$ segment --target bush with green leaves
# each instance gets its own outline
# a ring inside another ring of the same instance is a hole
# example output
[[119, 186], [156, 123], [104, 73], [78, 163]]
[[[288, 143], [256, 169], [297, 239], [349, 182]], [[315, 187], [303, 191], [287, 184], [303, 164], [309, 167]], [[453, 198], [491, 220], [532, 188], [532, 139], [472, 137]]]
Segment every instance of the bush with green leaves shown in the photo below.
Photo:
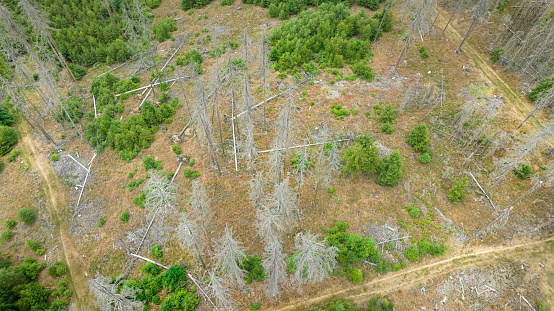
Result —
[[501, 46], [500, 48], [492, 50], [490, 54], [491, 54], [491, 60], [494, 65], [500, 58], [504, 53], [504, 50]]
[[186, 285], [187, 278], [186, 271], [185, 267], [177, 265], [173, 265], [162, 275], [163, 279], [163, 285], [167, 287], [171, 291], [176, 288], [182, 287], [182, 286]]
[[361, 283], [363, 279], [363, 275], [361, 270], [359, 269], [354, 268], [350, 266], [347, 269], [348, 279], [351, 283], [355, 284], [359, 284]]
[[185, 11], [186, 11], [190, 9], [199, 9], [205, 6], [211, 2], [211, 0], [181, 0], [181, 9]]
[[26, 248], [35, 252], [40, 248], [41, 243], [37, 241], [33, 240], [26, 240], [25, 243]]
[[424, 59], [428, 58], [429, 57], [429, 53], [425, 46], [421, 46], [419, 49], [420, 56]]
[[332, 106], [330, 112], [335, 115], [335, 119], [340, 120], [338, 119], [343, 120], [344, 118], [344, 116], [349, 116], [350, 114], [350, 112], [346, 109], [342, 108], [342, 105], [337, 103], [333, 105]]
[[172, 147], [172, 151], [176, 154], [181, 154], [182, 152], [181, 148], [178, 144], [174, 144]]
[[155, 9], [159, 7], [160, 7], [162, 0], [145, 0], [145, 4], [151, 9]]
[[466, 194], [465, 192], [468, 185], [468, 178], [467, 176], [463, 176], [459, 178], [454, 180], [454, 184], [447, 194], [447, 198], [453, 202], [456, 203], [463, 199], [464, 198]]
[[363, 135], [356, 138], [354, 145], [346, 149], [342, 156], [342, 160], [344, 164], [341, 170], [342, 170], [343, 174], [360, 174], [362, 171], [368, 174], [372, 173], [376, 173], [379, 171], [380, 165], [379, 166], [381, 160], [378, 155], [378, 148], [373, 145], [373, 140], [368, 136]]
[[157, 275], [162, 271], [162, 267], [159, 266], [155, 264], [148, 262], [141, 268], [141, 272], [153, 275]]
[[275, 3], [271, 3], [269, 6], [269, 13], [270, 17], [274, 18], [279, 16], [279, 10], [278, 6]]
[[34, 223], [36, 219], [37, 213], [35, 209], [31, 208], [23, 208], [19, 210], [18, 211], [18, 218], [26, 225], [30, 225]]
[[87, 71], [85, 68], [79, 65], [72, 63], [68, 63], [68, 66], [76, 80], [80, 80], [85, 74], [86, 76]]
[[194, 179], [200, 176], [200, 174], [195, 170], [185, 169], [184, 171], [184, 175], [185, 177], [190, 179]]
[[7, 126], [0, 126], [0, 156], [3, 156], [7, 154], [12, 150], [12, 146], [18, 142], [18, 133], [14, 128]]
[[184, 56], [178, 56], [175, 61], [178, 66], [184, 66], [188, 65], [192, 63], [195, 71], [196, 73], [200, 74], [204, 73], [200, 66], [203, 60], [201, 54], [197, 50], [193, 49], [186, 52]]
[[122, 223], [127, 223], [129, 221], [130, 217], [130, 213], [128, 211], [124, 211], [120, 214], [119, 218]]
[[171, 32], [175, 31], [178, 29], [176, 25], [176, 22], [174, 18], [164, 18], [160, 20], [157, 23], [152, 26], [152, 30], [154, 33], [155, 37], [157, 41], [162, 42], [170, 38], [171, 36]]
[[391, 105], [388, 105], [385, 109], [381, 111], [379, 117], [377, 117], [377, 120], [384, 123], [394, 123], [394, 119], [395, 119], [397, 114], [397, 110]]
[[255, 311], [260, 310], [261, 306], [261, 304], [259, 302], [255, 302], [247, 308], [251, 311]]
[[14, 120], [14, 115], [7, 110], [1, 103], [0, 105], [0, 126], [10, 126], [13, 124]]
[[393, 133], [393, 129], [391, 123], [387, 122], [388, 123], [384, 123], [381, 127], [381, 129], [384, 133], [388, 134], [392, 134]]
[[160, 244], [157, 244], [152, 247], [151, 246], [150, 252], [151, 250], [152, 255], [156, 256], [159, 260], [163, 259], [163, 251]]
[[412, 129], [409, 134], [406, 142], [411, 145], [414, 152], [420, 152], [424, 150], [430, 143], [430, 139], [428, 138], [429, 132], [425, 124], [419, 124]]
[[415, 208], [410, 208], [409, 211], [409, 215], [413, 218], [419, 218], [421, 214], [421, 211], [417, 208], [413, 207]]
[[446, 251], [447, 249], [447, 245], [443, 243], [437, 244], [433, 244], [430, 242], [425, 240], [419, 242], [418, 245], [419, 250], [421, 254], [423, 254], [427, 253], [434, 256], [438, 256], [443, 255]]
[[145, 208], [144, 203], [146, 199], [146, 194], [143, 192], [142, 191], [140, 195], [133, 198], [133, 203], [137, 205], [142, 208]]
[[404, 254], [406, 258], [410, 261], [416, 261], [420, 258], [419, 257], [420, 252], [418, 247], [414, 245], [413, 245], [409, 247], [408, 247]]
[[10, 154], [6, 159], [8, 163], [10, 163], [14, 162], [17, 157], [18, 156], [20, 155], [20, 151], [16, 149], [13, 149], [10, 153]]
[[420, 163], [424, 163], [422, 164], [429, 163], [431, 160], [431, 155], [428, 153], [424, 153], [420, 155], [419, 155], [418, 159]]
[[554, 85], [554, 76], [553, 78], [547, 79], [541, 79], [539, 83], [532, 89], [528, 96], [529, 100], [535, 101], [546, 94]]
[[258, 281], [262, 281], [266, 278], [264, 267], [263, 269], [261, 258], [257, 256], [246, 256], [243, 260], [242, 265], [239, 265], [241, 269], [246, 270], [246, 279], [247, 283], [251, 283], [255, 280]]
[[329, 231], [330, 235], [326, 237], [327, 246], [336, 246], [339, 250], [337, 260], [340, 266], [345, 267], [349, 264], [357, 263], [363, 260], [367, 260], [371, 256], [370, 260], [377, 257], [376, 244], [374, 240], [368, 237], [363, 237], [358, 234], [347, 233], [348, 225], [346, 222], [337, 222]]
[[12, 230], [5, 230], [0, 233], [0, 239], [4, 241], [6, 241], [12, 238], [14, 234]]
[[15, 220], [11, 219], [6, 219], [5, 221], [4, 219], [4, 224], [6, 228], [11, 229], [13, 229], [17, 224], [17, 222]]
[[1, 161], [0, 163], [0, 172], [2, 172], [4, 168], [4, 165]]
[[287, 19], [289, 15], [299, 13], [295, 20], [284, 23], [272, 33], [270, 40], [274, 43], [268, 57], [275, 62], [275, 69], [283, 72], [287, 69], [301, 66], [312, 61], [318, 63], [320, 68], [331, 67], [341, 68], [345, 63], [353, 65], [352, 69], [355, 74], [369, 80], [374, 76], [368, 63], [360, 60], [368, 60], [370, 56], [370, 48], [371, 42], [377, 35], [380, 20], [371, 17], [367, 17], [363, 11], [355, 15], [350, 15], [349, 3], [324, 3], [318, 6], [316, 10], [304, 10], [306, 4], [302, 2], [297, 3], [290, 1], [270, 6], [270, 15], [275, 17], [277, 12], [280, 19]]
[[388, 158], [383, 158], [380, 163], [380, 169], [379, 175], [377, 180], [377, 184], [389, 187], [393, 187], [399, 182], [402, 177], [402, 163], [400, 154], [398, 150], [394, 150]]
[[173, 293], [165, 297], [160, 307], [159, 311], [167, 311], [176, 310], [191, 311], [196, 310], [196, 306], [199, 304], [200, 300], [196, 294], [187, 290], [186, 288], [180, 288]]
[[308, 159], [308, 158], [307, 154], [306, 156], [301, 152], [294, 156], [291, 161], [292, 165], [293, 168], [298, 172], [304, 171], [308, 170], [311, 165], [311, 163]]
[[104, 217], [100, 217], [97, 225], [98, 227], [102, 227], [106, 222], [106, 219]]
[[59, 277], [67, 273], [68, 269], [64, 264], [58, 261], [56, 261], [54, 265], [49, 266], [47, 270], [48, 275], [52, 277]]
[[53, 154], [50, 159], [50, 161], [55, 162], [59, 160], [59, 155], [57, 154]]
[[530, 174], [532, 173], [532, 169], [530, 165], [529, 164], [521, 163], [520, 164], [520, 165], [512, 170], [515, 176], [520, 179], [524, 180], [529, 178]]
[[161, 161], [157, 161], [152, 157], [148, 156], [143, 159], [143, 166], [145, 170], [147, 172], [153, 169], [158, 170], [162, 170], [162, 168]]
[[221, 6], [227, 6], [232, 5], [234, 4], [234, 0], [221, 0]]

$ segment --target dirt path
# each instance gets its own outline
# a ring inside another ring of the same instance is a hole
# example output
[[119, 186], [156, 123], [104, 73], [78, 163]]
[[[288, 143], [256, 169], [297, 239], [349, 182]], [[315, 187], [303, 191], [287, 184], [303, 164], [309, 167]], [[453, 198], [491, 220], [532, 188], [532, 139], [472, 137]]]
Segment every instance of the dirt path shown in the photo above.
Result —
[[286, 304], [276, 308], [275, 310], [303, 310], [312, 305], [328, 300], [342, 298], [353, 300], [355, 302], [363, 302], [377, 296], [382, 296], [392, 292], [419, 284], [426, 280], [447, 274], [460, 269], [466, 269], [477, 266], [482, 266], [492, 264], [496, 262], [500, 259], [523, 259], [522, 255], [531, 252], [540, 252], [549, 247], [548, 242], [554, 240], [554, 236], [537, 240], [522, 240], [509, 245], [487, 247], [475, 250], [462, 249], [447, 259], [439, 260], [432, 263], [421, 265], [394, 273], [390, 273], [381, 278], [377, 278], [356, 286], [347, 289], [337, 290], [330, 289], [316, 297]]
[[59, 237], [61, 260], [69, 267], [69, 280], [72, 284], [74, 289], [74, 294], [72, 300], [78, 310], [89, 310], [82, 306], [84, 298], [89, 294], [86, 285], [86, 279], [85, 271], [81, 262], [80, 256], [74, 247], [71, 239], [67, 238], [65, 235], [69, 226], [68, 219], [68, 210], [63, 191], [63, 186], [49, 164], [43, 159], [37, 151], [31, 136], [24, 124], [18, 128], [22, 136], [23, 147], [30, 156], [28, 158], [32, 167], [39, 173], [41, 178], [46, 186], [45, 191], [49, 201], [48, 207], [53, 220], [56, 225], [54, 228], [55, 235]]

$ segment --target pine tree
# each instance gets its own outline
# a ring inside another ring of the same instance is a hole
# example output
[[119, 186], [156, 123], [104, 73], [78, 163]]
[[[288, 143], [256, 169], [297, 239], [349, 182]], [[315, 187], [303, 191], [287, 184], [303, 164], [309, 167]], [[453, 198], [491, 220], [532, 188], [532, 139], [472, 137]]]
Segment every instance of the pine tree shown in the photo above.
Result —
[[384, 159], [382, 165], [381, 172], [376, 182], [380, 185], [391, 187], [395, 186], [400, 180], [402, 176], [402, 168], [401, 157], [399, 151], [395, 150], [388, 159]]
[[422, 151], [430, 144], [430, 140], [428, 137], [429, 132], [425, 124], [419, 124], [412, 129], [409, 134], [406, 142], [412, 146], [414, 152], [418, 152]]

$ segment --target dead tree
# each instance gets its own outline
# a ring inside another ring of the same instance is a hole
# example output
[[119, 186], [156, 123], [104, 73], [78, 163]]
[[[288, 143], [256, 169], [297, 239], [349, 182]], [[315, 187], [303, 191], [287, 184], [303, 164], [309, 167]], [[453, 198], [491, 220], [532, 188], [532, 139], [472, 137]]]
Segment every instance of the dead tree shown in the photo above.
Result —
[[544, 187], [554, 187], [554, 159], [547, 165], [547, 170], [542, 172], [539, 174], [534, 174], [531, 179], [532, 179], [532, 185], [530, 189], [529, 189], [511, 204], [508, 208], [515, 206], [523, 199], [528, 196], [538, 191]]
[[207, 268], [202, 256], [201, 250], [203, 249], [205, 245], [204, 236], [201, 229], [198, 224], [195, 220], [189, 218], [191, 213], [187, 212], [182, 213], [181, 219], [176, 232], [178, 238], [181, 242], [182, 248], [193, 247], [205, 271], [207, 271]]
[[282, 285], [286, 280], [286, 264], [284, 259], [284, 255], [282, 251], [282, 245], [280, 239], [275, 236], [268, 241], [267, 240], [264, 250], [264, 258], [262, 265], [264, 268], [266, 276], [266, 283], [264, 288], [266, 295], [272, 298], [280, 298]]
[[204, 87], [201, 82], [196, 85], [196, 109], [194, 122], [197, 128], [199, 128], [203, 131], [196, 131], [197, 136], [201, 142], [207, 142], [210, 153], [211, 158], [219, 173], [221, 173], [217, 158], [215, 147], [213, 140], [213, 127], [210, 121], [208, 114], [207, 104]]
[[275, 208], [269, 205], [264, 205], [257, 211], [256, 216], [257, 219], [256, 224], [258, 234], [262, 239], [268, 243], [276, 236], [280, 234], [285, 231], [285, 226], [283, 217], [279, 214]]
[[286, 161], [286, 155], [287, 149], [292, 143], [292, 130], [294, 127], [293, 108], [292, 90], [289, 87], [288, 94], [289, 92], [288, 100], [278, 116], [276, 130], [276, 136], [272, 142], [271, 147], [280, 150], [274, 154], [270, 155], [269, 159], [270, 163], [270, 174], [277, 182], [281, 182], [281, 174], [283, 173]]
[[318, 235], [313, 235], [308, 232], [306, 232], [296, 237], [295, 247], [296, 253], [291, 258], [294, 271], [293, 280], [298, 289], [299, 292], [302, 292], [302, 286], [306, 283], [316, 283], [321, 281], [327, 277], [329, 273], [333, 270], [336, 264], [339, 250], [335, 246], [327, 247], [325, 242], [321, 242]]
[[291, 228], [296, 222], [299, 216], [298, 201], [297, 197], [292, 191], [289, 185], [288, 178], [279, 183], [275, 184], [274, 194], [273, 195], [270, 202], [271, 206], [275, 211], [275, 213], [281, 217], [283, 223], [286, 228]]
[[209, 277], [210, 279], [209, 288], [211, 296], [215, 299], [216, 303], [221, 309], [228, 310], [236, 310], [237, 303], [232, 297], [233, 293], [232, 289], [228, 285], [228, 281], [220, 276], [218, 270], [214, 269], [210, 271]]
[[134, 311], [143, 310], [144, 306], [144, 302], [136, 300], [139, 290], [129, 287], [124, 283], [124, 279], [118, 276], [115, 281], [112, 278], [100, 276], [87, 282], [90, 290], [96, 298], [95, 304], [101, 311]]
[[224, 236], [217, 242], [216, 252], [214, 256], [216, 262], [215, 266], [219, 268], [222, 273], [226, 276], [228, 280], [238, 285], [241, 290], [245, 284], [244, 276], [246, 275], [246, 271], [240, 267], [246, 257], [244, 252], [244, 248], [241, 243], [234, 239], [232, 230], [226, 225]]
[[208, 230], [208, 226], [211, 220], [212, 216], [212, 212], [205, 193], [203, 186], [199, 184], [198, 180], [193, 180], [192, 185], [192, 191], [191, 204], [193, 208], [195, 213], [200, 219], [201, 225], [205, 235], [207, 239], [209, 248], [213, 251], [211, 243], [211, 238]]
[[476, 23], [482, 24], [488, 20], [490, 16], [490, 11], [489, 13], [491, 2], [490, 0], [479, 0], [476, 5], [472, 9], [472, 22], [465, 35], [462, 41], [454, 53], [459, 54], [463, 45], [469, 36], [473, 29]]
[[250, 189], [250, 198], [251, 202], [256, 208], [256, 210], [259, 210], [262, 205], [264, 201], [264, 189], [263, 177], [261, 172], [258, 172], [256, 176], [252, 179], [251, 179], [249, 183]]
[[549, 91], [542, 94], [536, 102], [535, 107], [518, 126], [514, 131], [512, 135], [515, 136], [521, 127], [534, 115], [537, 110], [541, 110], [546, 108], [549, 107], [554, 107], [554, 87], [549, 90]]
[[325, 172], [326, 187], [324, 193], [325, 193], [324, 200], [322, 208], [322, 214], [324, 214], [326, 202], [327, 201], [329, 185], [332, 177], [334, 174], [340, 170], [340, 158], [337, 153], [337, 147], [335, 142], [330, 152], [329, 157], [326, 163]]
[[457, 12], [460, 6], [464, 1], [460, 0], [458, 0], [457, 3], [456, 7], [452, 13], [444, 29], [443, 28], [442, 36], [444, 36], [445, 32], [451, 21]]

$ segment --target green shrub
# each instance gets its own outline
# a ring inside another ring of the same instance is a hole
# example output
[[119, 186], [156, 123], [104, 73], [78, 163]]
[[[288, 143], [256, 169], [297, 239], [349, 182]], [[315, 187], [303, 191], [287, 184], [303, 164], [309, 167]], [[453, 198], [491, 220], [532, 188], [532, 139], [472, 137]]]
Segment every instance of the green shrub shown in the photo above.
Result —
[[119, 218], [121, 222], [126, 223], [129, 221], [130, 217], [130, 213], [128, 211], [124, 211], [120, 214]]
[[361, 283], [363, 279], [363, 275], [361, 270], [359, 269], [353, 268], [349, 266], [347, 269], [348, 279], [351, 283], [355, 284], [359, 284]]
[[296, 154], [294, 158], [291, 160], [292, 166], [295, 170], [299, 172], [303, 171], [304, 172], [310, 168], [311, 162], [309, 161], [307, 156], [304, 157], [304, 155], [301, 151], [300, 153]]
[[426, 146], [427, 148], [430, 143], [430, 139], [428, 137], [429, 132], [425, 124], [419, 124], [412, 129], [409, 134], [407, 139], [407, 143], [411, 145], [414, 151], [414, 152], [418, 152], [423, 151]]
[[12, 125], [14, 121], [14, 115], [9, 112], [5, 107], [0, 104], [0, 126], [8, 126], [8, 127]]
[[4, 165], [1, 161], [0, 163], [0, 172], [2, 172], [4, 168]]
[[189, 178], [190, 179], [194, 179], [200, 176], [200, 174], [196, 172], [198, 171], [187, 169], [185, 169], [184, 172], [185, 177]]
[[[187, 278], [186, 274], [186, 270], [184, 267], [177, 265], [173, 265], [162, 275], [163, 279], [163, 282], [164, 286], [174, 288], [178, 287], [182, 284], [184, 285], [186, 282]], [[170, 291], [172, 291], [171, 288]]]
[[160, 244], [157, 244], [153, 246], [150, 251], [151, 251], [151, 253], [159, 259], [163, 259], [163, 251]]
[[330, 235], [326, 237], [327, 246], [335, 246], [340, 250], [337, 258], [338, 264], [345, 268], [349, 264], [359, 263], [362, 260], [369, 260], [376, 263], [381, 260], [381, 254], [376, 249], [376, 244], [374, 240], [368, 237], [363, 237], [358, 234], [347, 233], [348, 225], [346, 222], [337, 222], [329, 231]]
[[59, 155], [57, 154], [53, 154], [50, 159], [50, 161], [55, 162], [59, 160]]
[[156, 162], [154, 158], [152, 157], [145, 157], [143, 160], [143, 164], [145, 171], [148, 171], [154, 169], [158, 170], [162, 170], [162, 168], [161, 161]]
[[333, 105], [332, 106], [330, 112], [335, 115], [335, 119], [344, 119], [344, 116], [349, 116], [350, 114], [350, 112], [346, 109], [342, 108], [342, 105], [337, 103]]
[[419, 250], [417, 246], [412, 245], [404, 253], [406, 258], [411, 261], [417, 261], [419, 258]]
[[170, 38], [171, 36], [171, 32], [176, 31], [177, 29], [176, 23], [174, 19], [172, 18], [163, 18], [157, 23], [153, 26], [152, 27], [152, 31], [154, 32], [156, 40], [160, 42], [162, 42]]
[[277, 6], [273, 3], [271, 3], [269, 7], [269, 13], [270, 17], [274, 18], [279, 16], [279, 10]]
[[442, 255], [446, 252], [447, 248], [447, 245], [443, 243], [435, 245], [428, 241], [421, 241], [418, 243], [418, 247], [421, 254], [423, 254], [427, 253], [436, 256]]
[[247, 283], [251, 283], [255, 280], [258, 281], [262, 281], [266, 278], [264, 267], [263, 269], [261, 258], [257, 256], [246, 256], [243, 261], [242, 265], [240, 267], [245, 270], [246, 270], [247, 274], [246, 275], [246, 279]]
[[428, 153], [424, 153], [420, 155], [419, 158], [418, 157], [420, 163], [429, 163], [431, 160], [431, 155]]
[[97, 225], [98, 227], [102, 227], [106, 222], [106, 219], [104, 217], [100, 217]]
[[16, 158], [16, 157], [20, 155], [20, 151], [16, 149], [13, 149], [10, 153], [10, 155], [6, 158], [8, 159], [6, 159], [8, 163], [14, 162]]
[[72, 63], [67, 63], [68, 66], [76, 80], [80, 80], [85, 74], [86, 76], [87, 71], [85, 68], [79, 65]]
[[384, 123], [393, 123], [397, 113], [396, 109], [391, 105], [388, 105], [380, 114], [380, 116], [376, 119]]
[[25, 243], [26, 248], [35, 252], [40, 248], [40, 242], [33, 240], [26, 240]]
[[512, 170], [515, 176], [523, 180], [529, 178], [530, 174], [532, 173], [532, 169], [530, 165], [524, 163], [520, 163], [519, 167]]
[[0, 156], [4, 156], [12, 150], [12, 146], [18, 142], [18, 133], [14, 128], [6, 126], [0, 126]]
[[49, 266], [47, 270], [48, 275], [52, 277], [59, 277], [67, 273], [68, 269], [64, 264], [58, 261], [56, 261], [54, 265]]
[[232, 5], [234, 4], [234, 0], [221, 0], [221, 6]]
[[359, 113], [359, 109], [353, 109], [352, 111], [352, 115], [357, 115]]
[[377, 184], [389, 187], [393, 187], [399, 182], [402, 177], [402, 166], [401, 157], [399, 151], [395, 150], [388, 158], [381, 159], [379, 176], [377, 180]]
[[392, 134], [393, 133], [393, 129], [391, 123], [387, 122], [388, 123], [384, 123], [381, 127], [381, 129], [384, 133], [388, 134]]
[[151, 9], [154, 9], [160, 7], [162, 0], [145, 0], [145, 4]]
[[554, 86], [554, 78], [549, 78], [551, 79], [541, 79], [539, 83], [532, 89], [528, 96], [529, 100], [535, 101], [537, 100], [545, 94]]
[[502, 47], [491, 51], [491, 59], [493, 64], [495, 64], [500, 58], [500, 56], [504, 54], [504, 50]]
[[178, 144], [174, 144], [172, 147], [173, 152], [176, 154], [181, 154], [182, 152], [181, 148]]
[[17, 222], [15, 220], [11, 219], [6, 219], [4, 222], [5, 227], [9, 229], [13, 229], [17, 224]]
[[289, 19], [290, 15], [287, 9], [285, 8], [281, 8], [279, 12], [279, 16], [278, 14], [279, 19], [284, 20], [285, 20]]
[[18, 218], [26, 225], [30, 225], [34, 223], [36, 219], [37, 213], [35, 209], [31, 208], [23, 208], [19, 210], [18, 211]]
[[133, 203], [137, 205], [142, 208], [145, 208], [144, 203], [144, 202], [146, 199], [146, 194], [143, 192], [142, 191], [140, 195], [133, 198]]
[[12, 230], [5, 230], [0, 233], [0, 239], [6, 241], [12, 238], [14, 234]]
[[65, 299], [57, 299], [53, 301], [50, 306], [50, 310], [54, 311], [65, 310], [68, 306], [69, 305], [69, 301]]
[[365, 62], [359, 62], [351, 66], [352, 71], [358, 76], [363, 78], [368, 81], [370, 81], [373, 79], [374, 75], [371, 68], [369, 64]]
[[409, 215], [413, 218], [419, 218], [421, 214], [421, 211], [417, 208], [411, 208], [409, 211]]
[[429, 57], [429, 54], [425, 46], [421, 46], [419, 49], [420, 55], [423, 59], [425, 59]]
[[162, 268], [163, 267], [161, 267], [149, 262], [147, 262], [141, 269], [143, 273], [145, 273], [153, 275], [157, 275], [161, 272]]
[[254, 303], [248, 307], [250, 311], [255, 311], [260, 310], [261, 306], [262, 305], [258, 302], [256, 302]]
[[456, 203], [463, 199], [465, 196], [466, 187], [468, 186], [468, 177], [466, 176], [462, 176], [462, 177], [455, 180], [454, 183], [453, 187], [449, 190], [447, 194], [447, 198], [453, 202]]
[[129, 172], [127, 176], [130, 180], [132, 178], [134, 177], [134, 173], [133, 172]]
[[379, 115], [380, 115], [382, 111], [382, 107], [378, 104], [375, 104], [373, 107], [376, 114]]

